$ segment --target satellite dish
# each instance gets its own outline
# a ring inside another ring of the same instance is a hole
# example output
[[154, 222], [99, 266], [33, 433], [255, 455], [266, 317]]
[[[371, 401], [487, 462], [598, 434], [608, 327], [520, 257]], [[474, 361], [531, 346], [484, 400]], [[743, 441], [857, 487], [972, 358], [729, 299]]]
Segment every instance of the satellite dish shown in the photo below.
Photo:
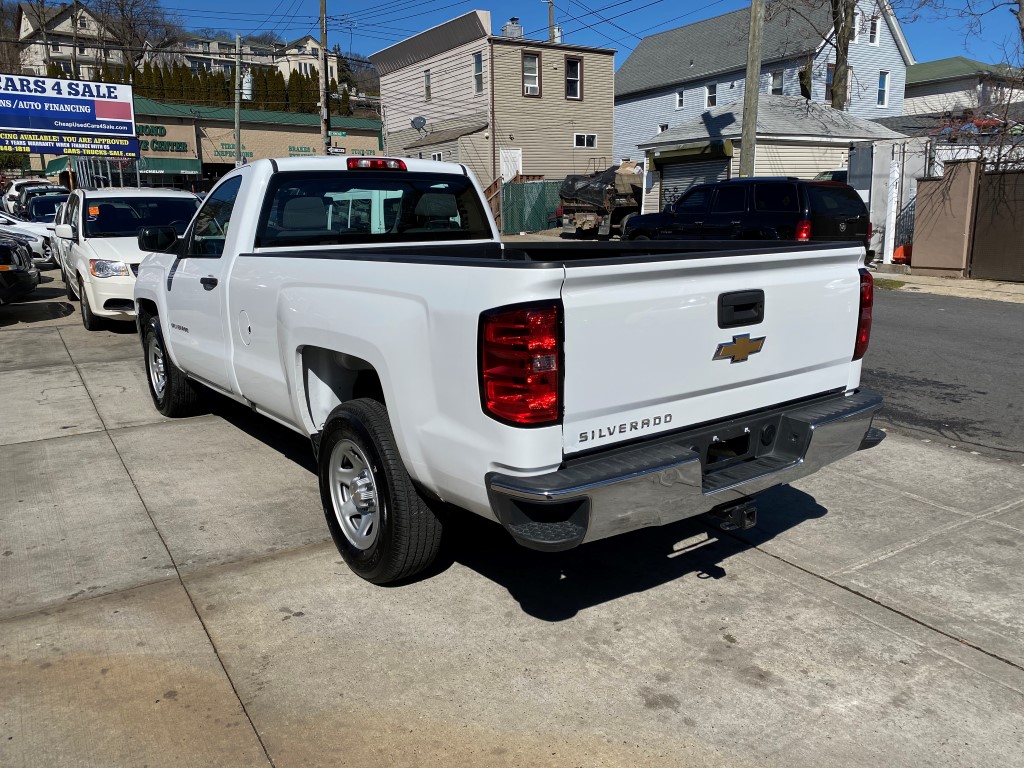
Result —
[[414, 129], [418, 130], [422, 130], [426, 123], [426, 118], [422, 116], [415, 116], [411, 121], [411, 125]]

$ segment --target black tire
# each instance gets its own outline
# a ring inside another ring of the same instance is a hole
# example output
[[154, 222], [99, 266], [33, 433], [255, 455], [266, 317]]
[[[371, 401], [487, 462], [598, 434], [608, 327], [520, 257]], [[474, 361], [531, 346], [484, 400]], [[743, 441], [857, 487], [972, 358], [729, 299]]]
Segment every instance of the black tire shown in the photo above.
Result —
[[[200, 395], [196, 384], [190, 381], [181, 370], [177, 368], [167, 353], [158, 319], [150, 316], [143, 326], [143, 346], [147, 383], [155, 406], [162, 415], [172, 418], [192, 416], [200, 411]], [[163, 365], [163, 384], [162, 391], [158, 386], [159, 377], [154, 375], [155, 361], [151, 353], [151, 343], [158, 352]]]
[[76, 301], [78, 298], [72, 289], [72, 284], [66, 272], [62, 269], [62, 277], [65, 283], [66, 298], [71, 301]]
[[103, 319], [94, 314], [89, 303], [88, 297], [85, 291], [83, 282], [80, 277], [78, 280], [78, 290], [80, 301], [80, 309], [83, 325], [87, 330], [92, 331], [102, 330], [103, 325]]
[[643, 234], [639, 234], [631, 237], [630, 240], [633, 241], [647, 241], [651, 240], [650, 236]]
[[628, 222], [639, 214], [632, 212], [625, 215], [620, 221], [618, 225], [619, 226], [620, 238], [622, 233], [625, 232]]
[[[353, 572], [371, 583], [386, 584], [407, 578], [423, 570], [433, 562], [440, 548], [442, 529], [441, 522], [415, 489], [398, 453], [386, 408], [379, 402], [369, 399], [356, 399], [341, 405], [332, 412], [321, 435], [318, 463], [320, 490], [326, 520], [337, 548]], [[361, 492], [360, 501], [364, 502], [366, 519], [371, 531], [360, 544], [352, 527], [352, 519], [364, 517], [358, 513], [359, 505], [347, 506]], [[358, 472], [352, 483], [355, 492], [338, 479], [338, 472]], [[354, 451], [361, 461], [343, 465]], [[364, 495], [369, 486], [373, 495]], [[350, 514], [342, 514], [346, 506]]]

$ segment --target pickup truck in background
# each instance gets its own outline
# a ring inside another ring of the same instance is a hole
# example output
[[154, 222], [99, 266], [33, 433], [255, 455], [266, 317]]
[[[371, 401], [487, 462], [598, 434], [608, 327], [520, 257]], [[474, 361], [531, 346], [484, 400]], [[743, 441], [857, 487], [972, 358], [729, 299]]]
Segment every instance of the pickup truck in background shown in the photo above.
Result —
[[172, 228], [146, 227], [138, 235], [145, 257], [134, 289], [150, 394], [161, 413], [176, 417], [196, 412], [202, 386], [217, 391], [312, 439], [325, 517], [337, 547], [355, 573], [377, 584], [404, 579], [429, 565], [441, 544], [437, 501], [496, 520], [522, 545], [551, 551], [708, 512], [730, 527], [754, 523], [753, 493], [799, 478], [883, 438], [871, 425], [881, 397], [858, 387], [871, 324], [872, 284], [858, 243], [502, 243], [477, 181], [462, 165], [409, 159], [328, 157], [259, 160], [228, 173], [206, 197], [182, 238]]

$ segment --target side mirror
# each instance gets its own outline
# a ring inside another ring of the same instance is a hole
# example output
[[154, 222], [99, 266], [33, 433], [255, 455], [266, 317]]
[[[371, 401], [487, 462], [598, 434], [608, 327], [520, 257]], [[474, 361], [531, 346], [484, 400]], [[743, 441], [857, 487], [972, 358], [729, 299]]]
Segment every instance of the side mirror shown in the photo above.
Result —
[[71, 225], [65, 224], [57, 224], [52, 227], [55, 235], [59, 238], [72, 240], [75, 239], [74, 231]]
[[141, 227], [138, 234], [138, 244], [141, 251], [148, 252], [167, 252], [179, 241], [176, 229], [172, 226]]

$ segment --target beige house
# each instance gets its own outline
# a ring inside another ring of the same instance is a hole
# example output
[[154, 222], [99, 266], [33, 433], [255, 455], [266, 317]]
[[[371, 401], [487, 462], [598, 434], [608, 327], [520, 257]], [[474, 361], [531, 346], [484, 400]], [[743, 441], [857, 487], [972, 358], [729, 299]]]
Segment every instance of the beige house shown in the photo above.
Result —
[[[318, 73], [321, 69], [322, 52], [319, 40], [311, 35], [308, 35], [276, 49], [274, 53], [276, 64], [286, 80], [293, 71], [309, 76], [315, 69]], [[339, 67], [338, 57], [332, 53], [328, 52], [328, 80], [338, 77]]]
[[113, 38], [101, 25], [96, 17], [83, 5], [46, 6], [42, 15], [35, 4], [21, 3], [18, 8], [17, 23], [22, 71], [27, 74], [46, 76], [50, 63], [55, 64], [70, 76], [77, 68], [80, 79], [93, 79], [106, 61], [109, 66], [121, 66], [122, 55], [116, 48]]
[[612, 165], [614, 50], [526, 39], [516, 18], [505, 25], [500, 36], [490, 35], [490, 13], [473, 11], [369, 56], [379, 71], [386, 154], [465, 163], [485, 187], [500, 176], [507, 181], [517, 174], [541, 176], [551, 180]]

